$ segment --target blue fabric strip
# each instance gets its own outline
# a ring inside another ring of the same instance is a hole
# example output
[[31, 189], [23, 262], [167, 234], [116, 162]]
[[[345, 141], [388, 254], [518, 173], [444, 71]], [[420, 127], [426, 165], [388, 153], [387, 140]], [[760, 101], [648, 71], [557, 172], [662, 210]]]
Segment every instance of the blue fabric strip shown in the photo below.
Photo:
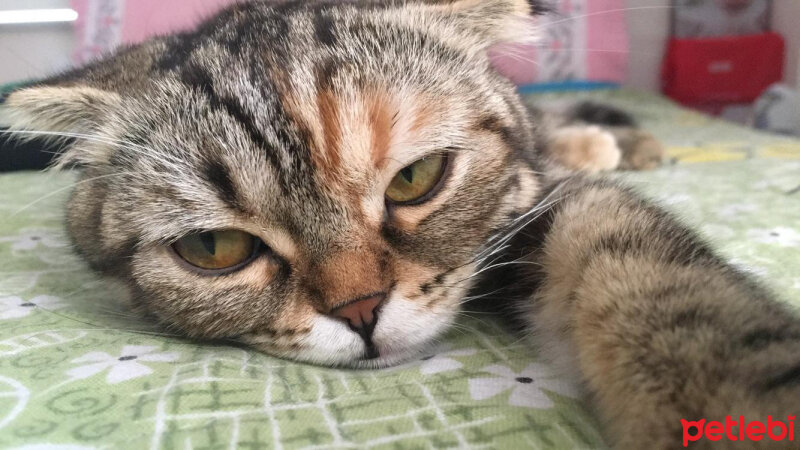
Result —
[[32, 81], [27, 81], [25, 82], [19, 82], [4, 84], [0, 84], [0, 104], [4, 103], [7, 97], [15, 90], [24, 87], [33, 83]]
[[562, 81], [560, 82], [538, 83], [519, 86], [518, 89], [519, 93], [524, 94], [552, 92], [581, 91], [590, 91], [608, 89], [617, 89], [621, 87], [618, 83], [608, 82], [580, 81]]

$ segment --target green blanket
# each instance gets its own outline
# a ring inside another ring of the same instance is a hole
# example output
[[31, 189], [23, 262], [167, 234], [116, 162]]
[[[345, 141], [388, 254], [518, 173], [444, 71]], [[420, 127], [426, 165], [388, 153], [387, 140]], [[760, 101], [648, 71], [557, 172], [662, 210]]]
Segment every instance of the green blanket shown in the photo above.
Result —
[[[505, 331], [494, 316], [468, 312], [430, 355], [402, 366], [380, 371], [336, 370], [292, 363], [245, 349], [199, 343], [154, 333], [151, 327], [130, 316], [124, 307], [125, 290], [95, 276], [70, 251], [62, 229], [62, 206], [75, 175], [23, 173], [0, 176], [0, 448], [44, 446], [49, 449], [116, 448], [218, 449], [295, 448], [595, 448], [604, 446], [592, 416], [577, 398], [577, 391], [549, 368], [519, 336]], [[674, 163], [652, 173], [622, 174], [634, 185], [686, 219], [710, 238], [734, 263], [761, 276], [783, 298], [800, 306], [800, 143], [726, 125], [680, 109], [657, 97], [623, 92], [601, 92], [590, 95], [630, 109], [669, 146]]]

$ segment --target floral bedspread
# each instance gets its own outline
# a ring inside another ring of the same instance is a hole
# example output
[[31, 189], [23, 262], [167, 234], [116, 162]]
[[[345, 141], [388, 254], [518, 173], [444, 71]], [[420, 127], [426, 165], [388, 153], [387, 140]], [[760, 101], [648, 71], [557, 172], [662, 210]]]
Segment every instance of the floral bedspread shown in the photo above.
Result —
[[[173, 449], [408, 448], [604, 448], [592, 416], [577, 397], [576, 390], [544, 364], [519, 336], [504, 330], [495, 317], [467, 312], [441, 345], [422, 359], [379, 372], [336, 370], [292, 363], [240, 348], [208, 345], [158, 333], [126, 312], [124, 289], [94, 276], [70, 251], [62, 229], [62, 207], [74, 175], [22, 173], [0, 176], [0, 448], [90, 449], [159, 448]], [[625, 92], [591, 94], [637, 112], [644, 124], [668, 143], [674, 162], [656, 172], [621, 175], [699, 228], [735, 263], [763, 278], [781, 297], [800, 306], [800, 142], [760, 134], [683, 111], [658, 98]]]

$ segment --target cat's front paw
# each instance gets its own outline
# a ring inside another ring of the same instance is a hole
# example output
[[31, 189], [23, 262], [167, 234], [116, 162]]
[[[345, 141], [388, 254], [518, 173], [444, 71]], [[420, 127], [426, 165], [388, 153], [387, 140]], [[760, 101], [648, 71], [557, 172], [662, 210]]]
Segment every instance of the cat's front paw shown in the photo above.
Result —
[[565, 127], [554, 132], [549, 143], [549, 153], [559, 164], [571, 170], [592, 173], [613, 170], [619, 168], [622, 158], [622, 152], [614, 135], [598, 126], [590, 125], [588, 126], [575, 126]]

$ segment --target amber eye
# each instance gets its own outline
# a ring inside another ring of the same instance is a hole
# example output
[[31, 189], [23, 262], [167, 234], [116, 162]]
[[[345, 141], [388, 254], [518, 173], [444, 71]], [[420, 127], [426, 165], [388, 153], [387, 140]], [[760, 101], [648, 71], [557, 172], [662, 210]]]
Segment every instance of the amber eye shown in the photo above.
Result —
[[394, 177], [385, 194], [387, 199], [397, 205], [417, 204], [427, 200], [434, 191], [440, 185], [447, 163], [447, 155], [434, 155], [419, 160], [411, 165], [404, 168]]
[[253, 235], [240, 231], [210, 231], [189, 235], [182, 238], [173, 244], [174, 250], [180, 257], [191, 265], [201, 269], [210, 270], [222, 270], [235, 268], [251, 260], [256, 252], [259, 241]]

